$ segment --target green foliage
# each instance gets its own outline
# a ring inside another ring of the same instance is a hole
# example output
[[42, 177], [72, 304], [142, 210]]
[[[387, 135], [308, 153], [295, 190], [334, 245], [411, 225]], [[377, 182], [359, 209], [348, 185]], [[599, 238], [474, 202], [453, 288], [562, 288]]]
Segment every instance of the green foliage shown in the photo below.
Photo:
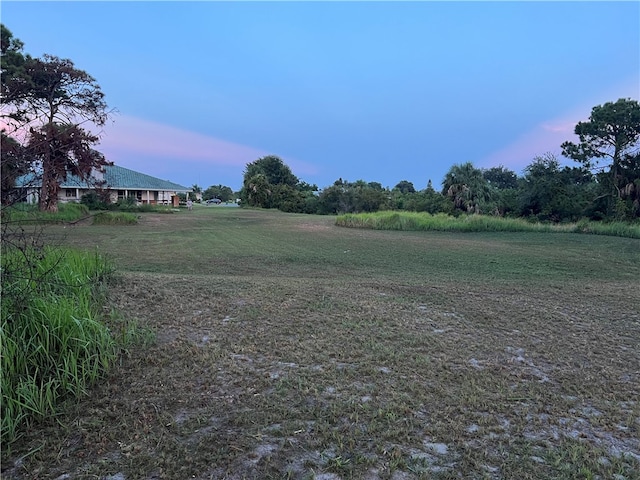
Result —
[[336, 225], [345, 227], [384, 230], [417, 231], [493, 232], [557, 232], [588, 233], [640, 239], [640, 225], [633, 225], [621, 222], [606, 224], [584, 220], [578, 223], [557, 226], [546, 223], [532, 223], [522, 219], [491, 216], [477, 214], [454, 216], [443, 214], [432, 215], [427, 213], [393, 212], [382, 212], [339, 215], [336, 220]]
[[452, 201], [455, 209], [467, 213], [489, 213], [496, 208], [491, 204], [492, 196], [492, 191], [487, 180], [484, 177], [482, 170], [475, 168], [471, 162], [467, 162], [463, 164], [452, 166], [446, 175], [443, 181], [443, 188], [442, 193]]
[[559, 162], [554, 155], [549, 153], [541, 157], [536, 157], [532, 163], [525, 169], [525, 175], [521, 184], [519, 213], [525, 217], [533, 217], [541, 221], [559, 222], [564, 221], [575, 221], [582, 217], [589, 203], [592, 190], [591, 174], [584, 169], [565, 167], [561, 169]]
[[632, 219], [640, 217], [640, 105], [637, 100], [627, 99], [620, 99], [615, 102], [608, 102], [593, 108], [588, 121], [578, 123], [575, 128], [575, 134], [579, 136], [580, 143], [566, 142], [562, 143], [563, 155], [582, 163], [584, 167], [597, 173], [600, 195], [597, 199], [607, 198], [607, 202], [603, 205], [606, 211], [605, 215], [620, 218]]
[[499, 190], [514, 189], [518, 187], [518, 178], [516, 173], [502, 165], [482, 170], [483, 177], [489, 184], [492, 187]]
[[360, 212], [372, 212], [390, 207], [392, 195], [377, 182], [367, 182], [360, 180], [353, 182], [339, 179], [330, 187], [325, 189], [320, 193], [318, 201], [319, 206], [318, 213], [323, 214], [351, 213]]
[[85, 194], [81, 197], [80, 203], [86, 205], [89, 210], [106, 210], [113, 206], [110, 199], [110, 195], [108, 191], [92, 191]]
[[[2, 260], [2, 327], [0, 331], [2, 350], [2, 377], [0, 381], [2, 393], [2, 442], [11, 441], [19, 431], [34, 420], [55, 414], [58, 402], [67, 395], [79, 396], [107, 370], [116, 353], [115, 345], [107, 327], [99, 321], [102, 303], [101, 286], [112, 270], [110, 263], [101, 256], [46, 248], [40, 251], [16, 250], [3, 251]], [[39, 259], [35, 265], [31, 260], [35, 258]]]
[[17, 142], [17, 133], [29, 124], [24, 157], [31, 168], [38, 164], [42, 170], [42, 187], [39, 201], [41, 210], [56, 211], [58, 207], [58, 195], [60, 184], [70, 173], [87, 180], [94, 169], [108, 164], [104, 156], [93, 148], [99, 141], [99, 137], [83, 127], [86, 122], [102, 127], [108, 118], [107, 105], [100, 87], [93, 77], [81, 70], [76, 68], [71, 60], [45, 54], [41, 59], [22, 54], [22, 42], [13, 38], [11, 32], [2, 24], [2, 94], [0, 98], [7, 135], [12, 135]]
[[248, 164], [245, 170], [243, 186], [240, 196], [243, 205], [264, 208], [276, 208], [286, 212], [302, 212], [308, 209], [310, 203], [306, 200], [318, 188], [304, 182], [300, 182], [290, 169], [278, 156], [267, 156]]
[[290, 168], [278, 156], [270, 155], [261, 158], [246, 165], [244, 176], [245, 181], [257, 175], [264, 175], [267, 182], [271, 185], [287, 185], [294, 187], [298, 184], [299, 180], [292, 172]]
[[393, 189], [394, 191], [398, 191], [403, 194], [411, 193], [415, 193], [416, 191], [414, 185], [410, 182], [405, 180], [401, 180]]
[[417, 212], [425, 212], [433, 214], [441, 212], [444, 213], [452, 213], [453, 207], [450, 201], [444, 196], [432, 188], [429, 185], [426, 189], [418, 192], [406, 194], [395, 198], [396, 208], [403, 210]]
[[234, 192], [230, 187], [219, 184], [208, 187], [203, 193], [203, 200], [207, 200], [217, 198], [223, 202], [227, 202], [235, 199]]
[[88, 388], [106, 373], [119, 352], [135, 344], [149, 344], [153, 338], [152, 332], [134, 322], [124, 320], [113, 311], [105, 318], [106, 284], [114, 270], [110, 261], [100, 254], [73, 250], [31, 246], [18, 248], [3, 244], [2, 265], [2, 282], [0, 344], [2, 355], [0, 362], [0, 386], [2, 401], [0, 409], [2, 446], [8, 446], [21, 432], [37, 421], [57, 414], [61, 402], [68, 397], [76, 397], [86, 394]]
[[101, 212], [93, 216], [93, 225], [132, 225], [137, 224], [138, 220], [137, 216], [131, 213], [127, 212]]
[[15, 121], [18, 125], [25, 122], [27, 115], [27, 110], [22, 103], [22, 99], [28, 92], [31, 85], [31, 80], [25, 69], [25, 64], [32, 60], [28, 55], [24, 55], [22, 51], [24, 46], [23, 42], [13, 36], [12, 32], [4, 24], [0, 25], [1, 33], [0, 65], [1, 99], [3, 105], [8, 108], [4, 108], [0, 116], [10, 124]]

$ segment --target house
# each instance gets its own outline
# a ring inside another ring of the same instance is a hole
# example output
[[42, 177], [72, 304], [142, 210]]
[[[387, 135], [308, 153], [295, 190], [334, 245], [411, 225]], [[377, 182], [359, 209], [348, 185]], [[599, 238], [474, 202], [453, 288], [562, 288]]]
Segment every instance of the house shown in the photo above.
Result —
[[[82, 196], [90, 192], [95, 192], [99, 191], [107, 194], [113, 203], [126, 198], [134, 198], [137, 203], [158, 204], [169, 204], [178, 205], [178, 193], [188, 193], [192, 189], [169, 181], [160, 179], [116, 165], [103, 166], [102, 171], [94, 170], [90, 179], [86, 182], [74, 175], [69, 175], [65, 181], [61, 183], [58, 201], [63, 202], [79, 202]], [[16, 187], [22, 191], [24, 197], [28, 203], [38, 203], [41, 183], [38, 179], [22, 177], [16, 181]]]

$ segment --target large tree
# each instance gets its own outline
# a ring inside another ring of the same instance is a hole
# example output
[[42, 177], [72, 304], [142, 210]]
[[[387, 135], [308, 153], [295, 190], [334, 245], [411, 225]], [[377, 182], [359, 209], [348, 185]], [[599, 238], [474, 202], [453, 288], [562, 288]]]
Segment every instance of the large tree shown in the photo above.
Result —
[[299, 203], [301, 195], [298, 188], [299, 181], [288, 166], [277, 156], [269, 155], [247, 164], [244, 174], [243, 186], [241, 196], [243, 204], [256, 207], [269, 208], [280, 208], [285, 202]]
[[15, 185], [15, 180], [29, 171], [29, 158], [22, 144], [13, 137], [26, 120], [24, 111], [19, 108], [27, 92], [30, 81], [24, 69], [25, 62], [31, 59], [22, 53], [23, 44], [19, 39], [15, 38], [10, 30], [6, 28], [4, 24], [0, 24], [0, 118], [2, 122], [0, 157], [1, 196], [3, 205], [13, 203], [16, 198], [13, 192]]
[[637, 100], [627, 99], [620, 99], [615, 102], [610, 102], [594, 107], [588, 121], [578, 123], [575, 128], [575, 133], [579, 138], [579, 143], [565, 142], [561, 145], [563, 155], [583, 164], [585, 168], [592, 170], [605, 190], [602, 196], [607, 196], [612, 199], [611, 205], [612, 213], [624, 216], [636, 217], [640, 216], [640, 105]]
[[10, 31], [2, 24], [1, 38], [2, 116], [6, 124], [11, 124], [11, 130], [5, 133], [20, 141], [26, 141], [26, 153], [32, 167], [38, 167], [42, 175], [42, 184], [40, 194], [40, 210], [57, 211], [57, 196], [61, 182], [70, 174], [78, 175], [82, 180], [90, 180], [93, 169], [99, 169], [108, 164], [104, 156], [94, 149], [100, 137], [87, 129], [86, 124], [101, 127], [106, 123], [109, 113], [100, 87], [94, 78], [84, 71], [76, 68], [71, 60], [45, 54], [41, 59], [22, 54], [23, 43], [14, 38]]
[[23, 42], [14, 37], [12, 33], [4, 24], [0, 24], [0, 80], [1, 116], [5, 127], [9, 127], [11, 135], [26, 122], [28, 118], [24, 109], [25, 105], [24, 100], [28, 96], [32, 86], [31, 81], [25, 70], [25, 64], [31, 61], [31, 57], [23, 55]]
[[92, 148], [99, 140], [97, 136], [93, 135], [74, 124], [64, 124], [52, 123], [31, 131], [27, 151], [36, 158], [41, 159], [43, 164], [41, 183], [40, 209], [44, 211], [57, 211], [57, 206], [60, 183], [66, 179], [68, 175], [73, 175], [86, 180], [91, 179], [93, 169], [109, 164], [101, 153]]
[[99, 169], [108, 164], [104, 156], [95, 151], [92, 147], [99, 142], [99, 137], [82, 128], [80, 124], [91, 123], [99, 127], [103, 126], [108, 118], [107, 104], [104, 99], [104, 95], [95, 79], [85, 72], [76, 68], [71, 60], [63, 59], [49, 55], [44, 55], [43, 59], [34, 59], [26, 63], [25, 69], [32, 80], [33, 86], [30, 94], [25, 101], [29, 111], [40, 125], [30, 128], [30, 138], [28, 146], [42, 165], [42, 185], [40, 197], [40, 210], [57, 211], [57, 195], [60, 183], [65, 180], [68, 174], [74, 174], [85, 180], [90, 178], [93, 169]]

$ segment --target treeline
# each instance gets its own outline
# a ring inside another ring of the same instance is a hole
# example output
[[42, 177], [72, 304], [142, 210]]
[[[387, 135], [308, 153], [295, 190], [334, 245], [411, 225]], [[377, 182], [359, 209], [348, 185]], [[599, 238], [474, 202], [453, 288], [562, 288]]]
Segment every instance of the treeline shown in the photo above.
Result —
[[244, 206], [279, 209], [286, 212], [317, 214], [355, 213], [394, 210], [449, 214], [474, 213], [523, 218], [546, 222], [567, 222], [582, 219], [613, 221], [632, 221], [640, 219], [640, 106], [636, 100], [621, 99], [594, 108], [588, 121], [578, 123], [574, 129], [580, 143], [564, 142], [561, 146], [563, 155], [574, 160], [577, 166], [563, 166], [553, 154], [549, 153], [534, 158], [520, 176], [502, 165], [487, 169], [476, 168], [471, 162], [453, 165], [437, 190], [430, 180], [424, 189], [417, 190], [411, 182], [404, 180], [390, 189], [376, 182], [338, 180], [324, 190], [299, 180], [278, 156], [266, 156], [247, 165], [240, 197]]

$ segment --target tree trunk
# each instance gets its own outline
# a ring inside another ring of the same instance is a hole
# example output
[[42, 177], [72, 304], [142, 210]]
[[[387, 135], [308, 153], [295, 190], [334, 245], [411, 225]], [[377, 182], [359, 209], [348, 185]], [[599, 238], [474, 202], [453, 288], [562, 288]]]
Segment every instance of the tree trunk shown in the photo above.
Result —
[[59, 187], [57, 182], [53, 175], [52, 169], [45, 163], [43, 170], [42, 184], [39, 202], [39, 211], [58, 212], [58, 195]]

